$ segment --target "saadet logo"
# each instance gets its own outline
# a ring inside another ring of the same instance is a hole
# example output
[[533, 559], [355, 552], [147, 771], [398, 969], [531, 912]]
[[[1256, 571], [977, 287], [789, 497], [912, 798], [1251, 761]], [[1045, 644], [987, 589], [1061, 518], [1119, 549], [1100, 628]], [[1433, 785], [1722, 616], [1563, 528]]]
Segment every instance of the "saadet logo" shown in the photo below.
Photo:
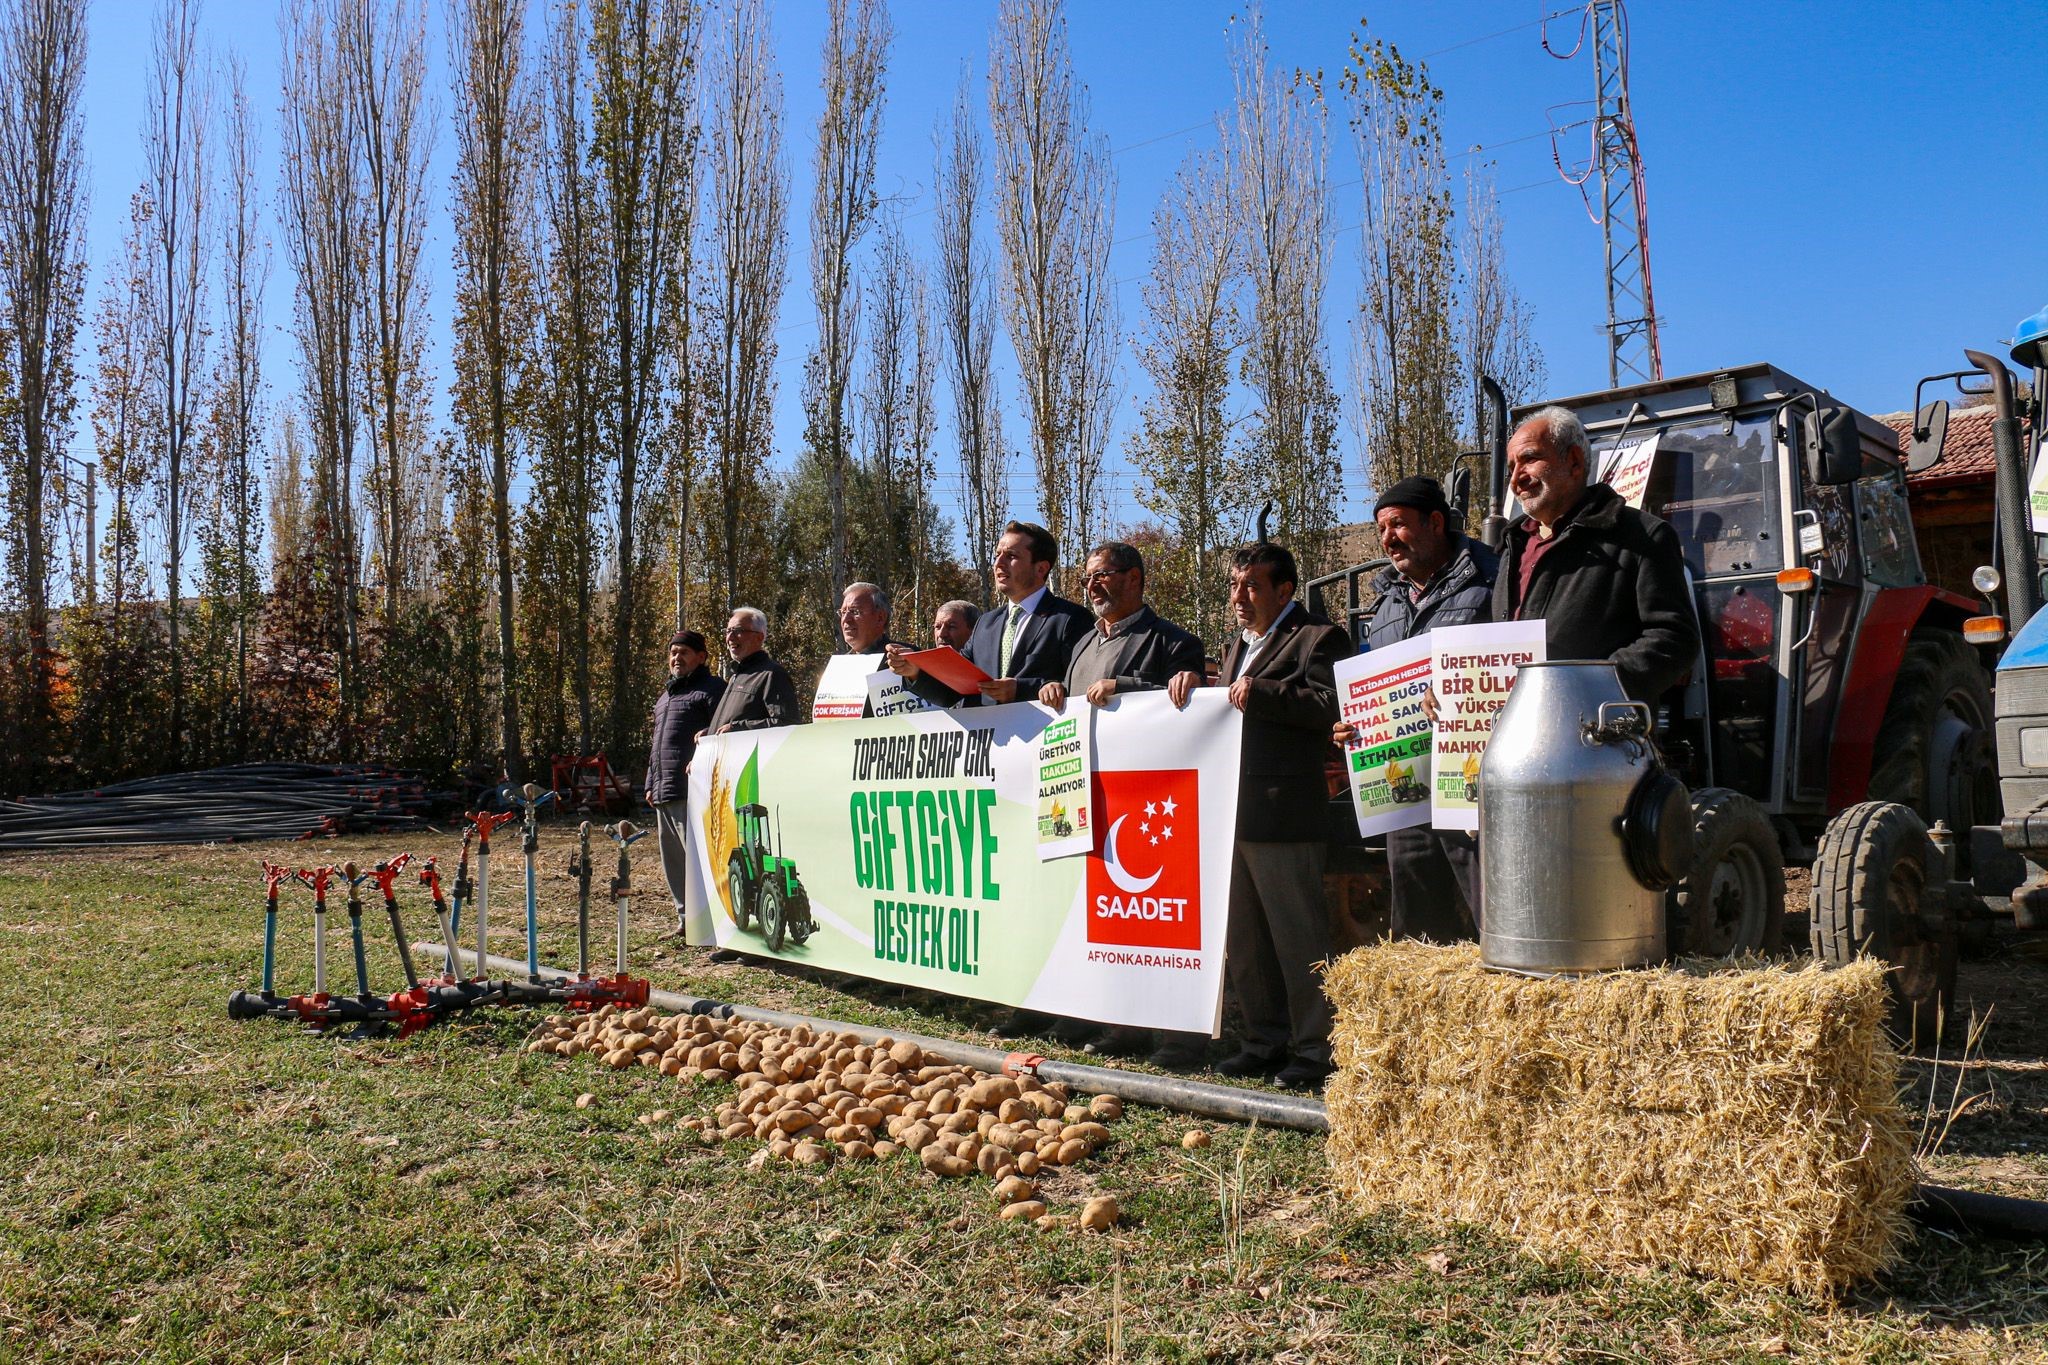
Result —
[[1201, 944], [1198, 773], [1197, 769], [1099, 772], [1094, 786], [1097, 817], [1103, 832], [1100, 850], [1087, 857], [1088, 941], [1092, 943], [1199, 950]]

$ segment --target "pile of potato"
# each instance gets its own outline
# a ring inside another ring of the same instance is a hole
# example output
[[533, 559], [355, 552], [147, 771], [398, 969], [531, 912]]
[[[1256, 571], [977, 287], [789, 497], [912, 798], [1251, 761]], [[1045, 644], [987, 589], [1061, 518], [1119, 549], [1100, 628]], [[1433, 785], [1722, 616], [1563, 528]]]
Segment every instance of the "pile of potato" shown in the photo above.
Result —
[[[936, 1176], [952, 1178], [979, 1173], [993, 1180], [1001, 1218], [1101, 1231], [1120, 1217], [1113, 1197], [1091, 1198], [1077, 1217], [1050, 1214], [1034, 1183], [1048, 1168], [1078, 1164], [1112, 1140], [1107, 1124], [1121, 1118], [1122, 1104], [1114, 1095], [1096, 1095], [1085, 1107], [1071, 1102], [1065, 1085], [991, 1074], [927, 1057], [916, 1043], [886, 1040], [869, 1046], [850, 1033], [836, 1034], [697, 1015], [664, 1015], [650, 1007], [624, 1011], [608, 1005], [585, 1017], [549, 1016], [528, 1044], [527, 1051], [566, 1057], [588, 1054], [614, 1070], [645, 1066], [685, 1081], [731, 1082], [738, 1094], [708, 1116], [684, 1116], [674, 1125], [714, 1142], [753, 1138], [767, 1143], [749, 1160], [752, 1170], [782, 1158], [803, 1166], [822, 1166], [838, 1159], [877, 1160], [908, 1152]], [[668, 1110], [656, 1110], [638, 1120], [649, 1127], [670, 1121]]]

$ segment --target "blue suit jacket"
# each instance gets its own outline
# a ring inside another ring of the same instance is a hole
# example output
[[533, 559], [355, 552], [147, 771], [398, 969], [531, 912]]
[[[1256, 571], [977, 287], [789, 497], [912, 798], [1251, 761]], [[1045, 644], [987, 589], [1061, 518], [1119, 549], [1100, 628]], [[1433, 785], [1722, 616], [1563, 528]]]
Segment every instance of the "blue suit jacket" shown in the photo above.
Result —
[[[1021, 620], [1008, 672], [999, 669], [1001, 642], [1007, 618], [1007, 602], [981, 614], [963, 654], [992, 678], [1012, 677], [1019, 681], [1018, 700], [1034, 699], [1046, 681], [1066, 681], [1071, 652], [1093, 626], [1093, 618], [1085, 608], [1057, 596], [1048, 590], [1033, 612]], [[908, 682], [907, 688], [937, 707], [983, 704], [984, 699], [977, 693], [962, 695], [925, 674]]]

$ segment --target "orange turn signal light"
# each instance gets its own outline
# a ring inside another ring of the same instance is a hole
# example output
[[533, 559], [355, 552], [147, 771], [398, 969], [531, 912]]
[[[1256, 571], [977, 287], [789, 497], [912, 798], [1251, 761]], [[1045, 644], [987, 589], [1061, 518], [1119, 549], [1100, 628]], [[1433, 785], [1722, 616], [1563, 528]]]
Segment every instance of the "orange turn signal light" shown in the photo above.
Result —
[[1776, 575], [1776, 583], [1781, 592], [1791, 594], [1804, 593], [1813, 590], [1817, 583], [1817, 576], [1813, 570], [1805, 567], [1795, 567], [1781, 570]]
[[2000, 615], [1988, 615], [1969, 618], [1963, 624], [1963, 635], [1970, 644], [1997, 644], [2004, 641], [2007, 633], [2006, 624]]

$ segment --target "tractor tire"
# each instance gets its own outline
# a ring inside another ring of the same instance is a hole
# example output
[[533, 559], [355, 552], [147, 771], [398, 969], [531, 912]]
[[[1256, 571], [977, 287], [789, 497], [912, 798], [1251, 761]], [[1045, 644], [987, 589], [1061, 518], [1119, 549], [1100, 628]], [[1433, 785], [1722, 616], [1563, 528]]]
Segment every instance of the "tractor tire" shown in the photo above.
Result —
[[1890, 964], [1888, 1026], [1900, 1041], [1914, 1048], [1940, 1038], [1955, 994], [1957, 959], [1956, 927], [1940, 889], [1928, 885], [1927, 858], [1931, 849], [1925, 826], [1915, 812], [1902, 804], [1871, 801], [1852, 806], [1832, 820], [1824, 831], [1812, 871], [1810, 934], [1814, 957], [1837, 966], [1867, 954]]
[[731, 916], [737, 928], [743, 931], [749, 928], [753, 908], [743, 864], [736, 854], [728, 863], [728, 894]]
[[789, 937], [796, 947], [801, 948], [816, 931], [817, 925], [812, 915], [807, 894], [800, 888], [789, 904], [787, 915], [789, 922]]
[[1783, 857], [1776, 835], [1761, 806], [1750, 797], [1725, 788], [1709, 787], [1692, 791], [1694, 858], [1690, 875], [1666, 893], [1668, 948], [1673, 957], [1685, 956], [1725, 958], [1777, 952], [1783, 948], [1785, 887]]
[[[1975, 824], [1998, 824], [2000, 812], [1994, 742], [1994, 711], [1989, 681], [1973, 647], [1952, 631], [1925, 628], [1914, 631], [1905, 650], [1879, 732], [1881, 751], [1874, 757], [1867, 799], [1910, 806], [1928, 828], [1945, 821], [1956, 836], [1959, 864], [1968, 858], [1969, 830]], [[1955, 875], [1967, 878], [1969, 869], [1959, 865]]]
[[777, 874], [771, 873], [764, 881], [760, 889], [757, 911], [762, 931], [771, 952], [780, 952], [783, 946], [787, 929], [787, 908]]

